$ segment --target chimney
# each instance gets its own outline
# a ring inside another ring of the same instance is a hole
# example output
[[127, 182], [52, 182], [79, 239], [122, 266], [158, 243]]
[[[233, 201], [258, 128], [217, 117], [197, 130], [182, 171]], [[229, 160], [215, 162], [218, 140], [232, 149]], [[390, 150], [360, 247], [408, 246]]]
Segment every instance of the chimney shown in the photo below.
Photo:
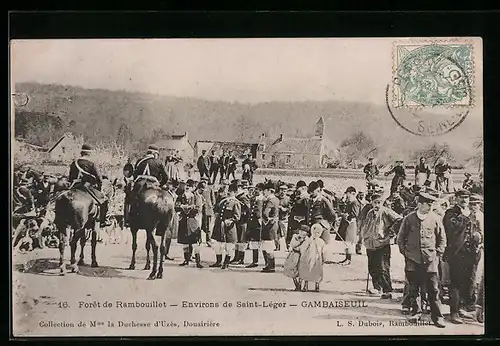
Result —
[[283, 141], [283, 134], [280, 134], [279, 139], [279, 141]]

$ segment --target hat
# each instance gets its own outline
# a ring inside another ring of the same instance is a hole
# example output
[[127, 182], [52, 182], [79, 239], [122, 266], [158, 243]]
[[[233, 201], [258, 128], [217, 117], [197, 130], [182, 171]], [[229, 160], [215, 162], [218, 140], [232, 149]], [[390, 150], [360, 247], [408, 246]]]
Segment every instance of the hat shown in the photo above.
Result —
[[264, 186], [264, 184], [262, 183], [258, 183], [255, 185], [255, 189], [263, 190]]
[[157, 146], [153, 145], [149, 145], [147, 151], [148, 149], [148, 153], [149, 152], [159, 153], [159, 150]]
[[203, 182], [203, 181], [207, 182], [210, 180], [206, 177], [202, 177], [202, 178], [199, 180]]
[[308, 185], [302, 180], [301, 180], [297, 182], [296, 187], [297, 188], [304, 187]]
[[203, 182], [199, 182], [197, 185], [197, 189], [200, 189], [205, 187], [205, 183]]
[[292, 189], [296, 186], [292, 183], [288, 183], [287, 186], [287, 188]]
[[238, 186], [235, 182], [231, 182], [233, 183], [229, 184], [229, 191], [236, 192], [238, 188]]
[[438, 198], [430, 194], [425, 192], [420, 192], [418, 196], [419, 196], [419, 202], [422, 203], [431, 203], [435, 202]]
[[471, 175], [471, 173], [467, 172], [465, 172], [464, 175], [468, 177], [472, 176]]
[[266, 189], [271, 190], [275, 190], [275, 186], [272, 182], [268, 182], [264, 184], [263, 185], [263, 189], [266, 190]]
[[318, 182], [314, 181], [313, 181], [309, 184], [308, 189], [308, 191], [311, 192], [321, 187], [319, 185]]
[[356, 191], [356, 190], [353, 186], [349, 186], [346, 190], [345, 193], [357, 192]]
[[473, 204], [478, 203], [482, 203], [483, 201], [483, 197], [481, 195], [477, 194], [472, 194], [470, 197], [470, 203]]
[[300, 231], [304, 232], [308, 234], [310, 234], [310, 227], [307, 225], [303, 225], [305, 224], [301, 225], [300, 224], [299, 231]]
[[320, 188], [324, 188], [324, 184], [323, 180], [319, 179], [318, 181], [317, 179], [317, 183]]
[[93, 147], [92, 149], [91, 145], [87, 144], [83, 144], [81, 148], [81, 151], [84, 152], [89, 152], [93, 151]]
[[468, 190], [462, 189], [460, 189], [456, 191], [455, 194], [456, 197], [468, 197], [470, 196], [470, 192]]
[[250, 186], [249, 185], [249, 184], [248, 180], [241, 180], [240, 183], [241, 185], [240, 186], [245, 188], [246, 187]]
[[192, 179], [188, 179], [186, 182], [186, 185], [189, 187], [194, 187], [195, 185], [194, 181]]

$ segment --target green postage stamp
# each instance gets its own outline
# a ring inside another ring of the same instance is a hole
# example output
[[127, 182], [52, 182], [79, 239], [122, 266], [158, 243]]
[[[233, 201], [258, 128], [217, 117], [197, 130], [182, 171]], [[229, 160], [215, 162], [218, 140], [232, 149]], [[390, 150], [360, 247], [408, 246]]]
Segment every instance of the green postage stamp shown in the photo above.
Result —
[[445, 41], [435, 41], [409, 42], [394, 43], [393, 56], [393, 107], [417, 108], [438, 107], [452, 108], [457, 107], [469, 107], [473, 105], [474, 64], [472, 43], [465, 42], [461, 43]]

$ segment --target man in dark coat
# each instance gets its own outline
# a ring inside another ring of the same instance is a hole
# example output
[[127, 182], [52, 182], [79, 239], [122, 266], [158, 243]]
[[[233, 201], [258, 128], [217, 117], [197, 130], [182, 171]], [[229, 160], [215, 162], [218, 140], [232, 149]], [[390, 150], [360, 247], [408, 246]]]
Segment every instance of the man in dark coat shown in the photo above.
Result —
[[307, 184], [301, 180], [297, 182], [295, 191], [290, 200], [290, 211], [288, 225], [287, 235], [285, 240], [287, 248], [288, 249], [291, 240], [293, 235], [299, 232], [301, 224], [306, 224], [308, 215], [308, 203], [309, 195], [307, 189]]
[[335, 228], [336, 218], [336, 214], [330, 201], [321, 193], [319, 184], [315, 181], [314, 181], [309, 184], [308, 189], [310, 196], [306, 203], [307, 203], [307, 217], [306, 221], [307, 225], [311, 227], [316, 224], [320, 225], [324, 229], [321, 237], [328, 245], [330, 238], [330, 229]]
[[241, 209], [241, 215], [240, 219], [237, 223], [237, 242], [235, 250], [235, 255], [233, 259], [229, 263], [244, 264], [244, 259], [245, 251], [247, 243], [246, 237], [248, 221], [249, 221], [250, 211], [251, 205], [250, 198], [248, 195], [247, 186], [242, 180], [237, 180], [236, 183], [237, 187], [236, 198], [240, 203]]
[[274, 252], [276, 248], [275, 241], [277, 238], [279, 215], [279, 200], [275, 195], [275, 187], [273, 183], [269, 182], [263, 186], [264, 198], [266, 199], [264, 200], [262, 216], [263, 221], [262, 230], [262, 250], [266, 265], [262, 270], [263, 273], [275, 272], [275, 263]]
[[403, 164], [403, 160], [397, 160], [395, 166], [388, 172], [384, 173], [385, 176], [387, 176], [393, 173], [394, 173], [394, 176], [391, 182], [391, 186], [390, 190], [391, 194], [399, 188], [399, 186], [403, 185], [406, 178], [406, 176], [405, 169]]
[[227, 172], [226, 179], [230, 179], [230, 175], [234, 181], [236, 179], [235, 174], [237, 167], [238, 161], [236, 157], [232, 151], [229, 156], [229, 160]]
[[219, 172], [219, 157], [216, 155], [214, 150], [212, 150], [209, 158], [210, 160], [210, 165], [209, 178], [211, 179], [211, 183], [214, 184], [215, 184], [217, 176]]
[[194, 192], [194, 183], [191, 179], [185, 183], [187, 184], [181, 183], [179, 189], [180, 193], [176, 200], [175, 207], [180, 216], [179, 219], [179, 224], [178, 243], [183, 245], [184, 261], [180, 266], [188, 265], [194, 251], [195, 254], [197, 268], [203, 268], [200, 261], [200, 253], [199, 244], [201, 240], [201, 213], [203, 205], [202, 197], [198, 187]]
[[[228, 186], [228, 195], [222, 198], [215, 207], [216, 219], [212, 235], [212, 239], [218, 243], [215, 249], [217, 261], [209, 267], [221, 267], [221, 269], [228, 269], [231, 254], [234, 253], [235, 245], [237, 242], [237, 224], [241, 217], [241, 203], [236, 199], [237, 184], [233, 183]], [[224, 261], [222, 264], [222, 255], [224, 249], [225, 251]]]
[[81, 157], [75, 160], [71, 163], [68, 177], [68, 181], [77, 189], [81, 189], [88, 192], [94, 199], [100, 207], [99, 215], [100, 217], [100, 226], [103, 227], [108, 226], [111, 224], [107, 218], [108, 206], [108, 201], [105, 195], [101, 192], [102, 186], [102, 181], [101, 176], [90, 156], [93, 151], [92, 147], [87, 144], [83, 144], [81, 151]]
[[160, 186], [164, 185], [168, 181], [168, 177], [164, 166], [162, 162], [158, 159], [159, 155], [159, 150], [156, 146], [150, 145], [148, 148], [146, 156], [141, 159], [136, 163], [134, 171], [134, 179], [151, 177], [149, 178], [155, 178], [157, 182]]
[[420, 157], [419, 161], [415, 167], [415, 185], [420, 186], [424, 186], [425, 182], [429, 180], [430, 179], [431, 171], [429, 166], [425, 161], [425, 157]]
[[379, 173], [379, 170], [376, 164], [373, 163], [373, 157], [371, 157], [370, 156], [369, 161], [364, 167], [363, 171], [365, 174], [365, 178], [367, 182], [369, 182], [376, 178], [376, 177]]
[[200, 180], [205, 177], [209, 179], [210, 169], [210, 160], [208, 156], [206, 154], [206, 150], [202, 150], [202, 154], [200, 156], [197, 161], [197, 166], [200, 176]]
[[206, 235], [207, 244], [210, 244], [211, 235], [213, 228], [215, 218], [214, 207], [216, 203], [216, 195], [214, 189], [208, 185], [208, 178], [205, 177], [201, 179], [201, 183], [203, 183], [203, 189], [202, 195], [203, 199], [202, 222], [202, 230]]
[[258, 167], [255, 160], [252, 156], [252, 154], [248, 154], [246, 159], [243, 161], [242, 166], [243, 171], [242, 176], [242, 180], [247, 180], [251, 186], [252, 184], [253, 186], [253, 175], [255, 171]]
[[227, 174], [229, 166], [230, 158], [227, 152], [225, 150], [219, 160], [219, 166], [220, 174], [219, 183], [221, 183], [222, 179], [223, 179], [227, 178]]
[[262, 193], [263, 188], [263, 184], [260, 183], [255, 186], [254, 194], [251, 198], [250, 212], [250, 216], [248, 221], [247, 230], [247, 239], [249, 242], [249, 246], [253, 256], [252, 263], [246, 266], [246, 268], [253, 268], [258, 266], [259, 248], [260, 248], [262, 227], [262, 213], [263, 209], [264, 197]]
[[477, 269], [481, 254], [480, 247], [483, 241], [483, 235], [478, 224], [474, 220], [469, 208], [470, 194], [467, 190], [460, 190], [455, 193], [456, 200], [456, 204], [445, 212], [443, 223], [447, 239], [447, 246], [444, 253], [443, 260], [449, 264], [450, 274], [450, 312], [451, 322], [455, 324], [463, 324], [461, 317], [468, 317], [466, 313], [460, 310], [460, 304], [462, 300], [466, 310], [472, 310], [475, 300], [474, 293], [474, 285], [476, 277]]
[[397, 238], [397, 242], [400, 252], [405, 258], [405, 272], [408, 283], [408, 293], [407, 297], [410, 307], [412, 319], [418, 320], [422, 312], [421, 307], [418, 303], [418, 299], [422, 285], [426, 286], [427, 297], [431, 311], [431, 318], [435, 325], [440, 328], [445, 327], [439, 299], [439, 282], [438, 269], [440, 258], [444, 252], [446, 245], [446, 236], [441, 222], [438, 215], [432, 212], [432, 204], [438, 199], [433, 196], [425, 193], [420, 193], [419, 198], [419, 202], [417, 210], [412, 212], [403, 219]]

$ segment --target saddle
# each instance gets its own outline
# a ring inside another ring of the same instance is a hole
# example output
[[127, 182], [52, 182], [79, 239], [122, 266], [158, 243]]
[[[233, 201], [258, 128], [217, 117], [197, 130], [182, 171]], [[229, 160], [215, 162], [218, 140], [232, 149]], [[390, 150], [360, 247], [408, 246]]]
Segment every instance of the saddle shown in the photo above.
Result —
[[87, 192], [96, 202], [99, 206], [107, 202], [107, 198], [106, 197], [103, 193], [92, 186], [87, 182], [83, 183], [84, 182], [77, 182], [72, 187], [71, 185], [70, 190], [77, 190]]

